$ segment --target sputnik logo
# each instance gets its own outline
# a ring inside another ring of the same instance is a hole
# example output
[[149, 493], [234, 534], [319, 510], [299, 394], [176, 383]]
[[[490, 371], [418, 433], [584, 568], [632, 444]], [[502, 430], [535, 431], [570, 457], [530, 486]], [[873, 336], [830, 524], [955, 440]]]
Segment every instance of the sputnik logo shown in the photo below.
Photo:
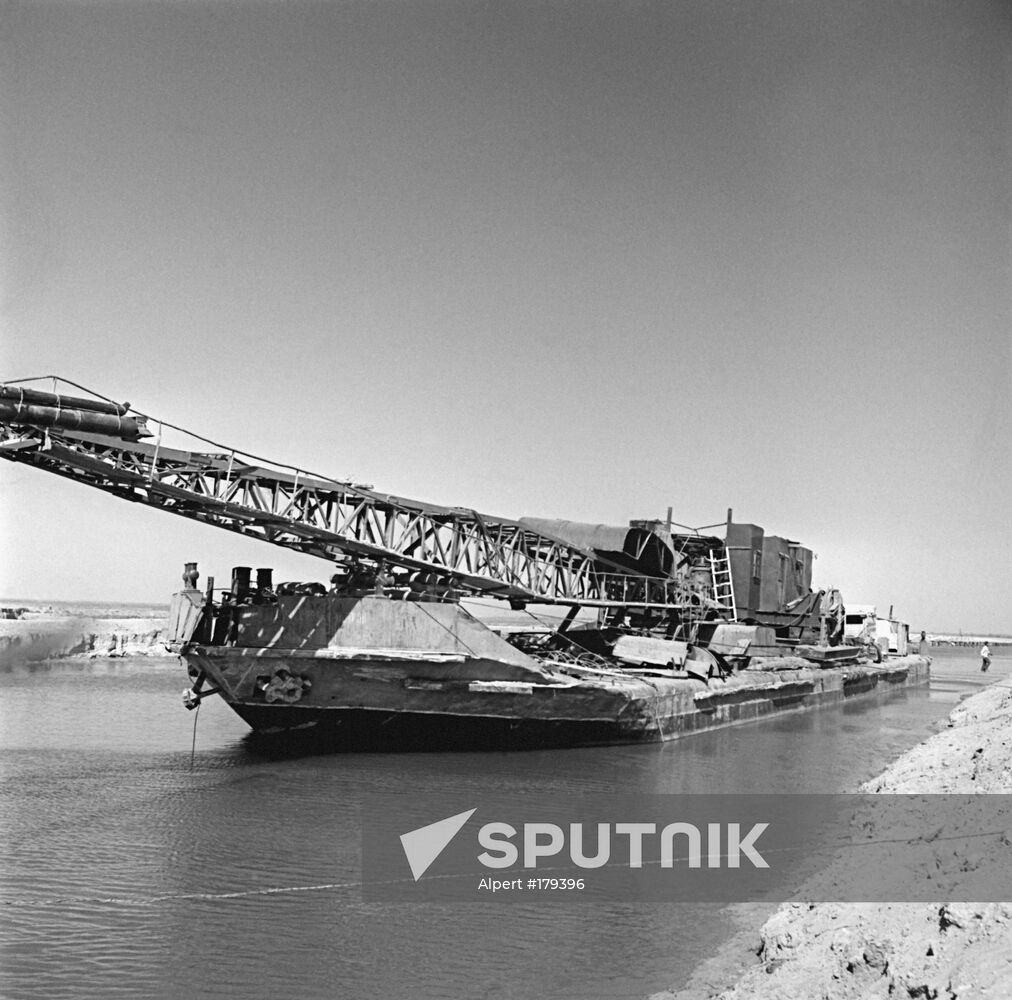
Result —
[[417, 882], [448, 845], [477, 809], [476, 808], [451, 816], [401, 835], [400, 840], [414, 879]]

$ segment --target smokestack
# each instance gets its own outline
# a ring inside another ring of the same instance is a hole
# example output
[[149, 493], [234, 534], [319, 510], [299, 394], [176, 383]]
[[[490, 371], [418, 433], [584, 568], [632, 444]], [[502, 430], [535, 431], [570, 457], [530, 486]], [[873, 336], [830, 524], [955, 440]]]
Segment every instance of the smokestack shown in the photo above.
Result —
[[237, 603], [243, 600], [249, 595], [251, 587], [251, 568], [239, 566], [232, 569], [231, 593], [235, 602]]

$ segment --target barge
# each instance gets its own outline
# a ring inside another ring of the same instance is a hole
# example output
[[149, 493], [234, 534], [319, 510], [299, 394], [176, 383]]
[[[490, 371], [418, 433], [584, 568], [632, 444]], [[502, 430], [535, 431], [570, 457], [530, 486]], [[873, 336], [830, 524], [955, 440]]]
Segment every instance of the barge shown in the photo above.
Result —
[[[257, 732], [289, 739], [311, 732], [338, 749], [509, 748], [665, 741], [688, 732], [922, 681], [928, 661], [904, 656], [881, 664], [882, 652], [874, 642], [845, 635], [846, 610], [839, 590], [811, 588], [812, 550], [728, 515], [721, 524], [692, 528], [666, 520], [635, 520], [622, 527], [529, 517], [516, 520], [382, 493], [375, 488], [264, 459], [210, 440], [52, 375], [52, 392], [21, 382], [0, 384], [0, 456], [146, 506], [319, 558], [329, 566], [329, 583], [274, 584], [271, 571], [236, 567], [228, 589], [197, 588], [197, 564], [187, 564], [183, 588], [172, 600], [169, 647], [182, 657], [192, 682], [183, 699], [190, 709], [218, 694]], [[477, 611], [482, 602], [500, 609], [494, 621]]]
[[168, 647], [182, 656], [193, 685], [182, 696], [191, 709], [208, 695], [219, 695], [261, 737], [336, 750], [533, 749], [668, 741], [698, 731], [757, 720], [781, 712], [837, 704], [849, 698], [890, 692], [929, 679], [929, 660], [915, 656], [896, 657], [878, 665], [856, 647], [779, 646], [771, 628], [713, 623], [706, 645], [627, 634], [607, 636], [596, 626], [573, 627], [565, 636], [548, 626], [530, 633], [520, 625], [488, 625], [457, 601], [406, 600], [398, 593], [320, 594], [301, 584], [302, 593], [275, 593], [269, 587], [225, 592], [222, 603], [191, 587], [173, 596]]

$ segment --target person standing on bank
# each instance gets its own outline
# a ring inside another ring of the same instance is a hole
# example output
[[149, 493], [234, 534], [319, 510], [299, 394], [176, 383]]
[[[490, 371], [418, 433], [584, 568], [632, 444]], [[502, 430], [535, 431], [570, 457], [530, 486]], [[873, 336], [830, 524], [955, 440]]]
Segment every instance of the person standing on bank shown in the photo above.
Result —
[[981, 669], [982, 672], [986, 672], [991, 664], [991, 655], [989, 647], [985, 642], [980, 651], [980, 655], [982, 660]]

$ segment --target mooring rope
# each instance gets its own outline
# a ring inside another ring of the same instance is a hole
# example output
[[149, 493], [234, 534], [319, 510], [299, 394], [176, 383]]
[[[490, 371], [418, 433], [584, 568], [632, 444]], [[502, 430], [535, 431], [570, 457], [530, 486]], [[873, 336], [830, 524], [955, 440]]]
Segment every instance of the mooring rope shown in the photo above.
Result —
[[200, 705], [200, 701], [198, 701], [194, 711], [194, 721], [191, 748], [190, 769], [192, 772], [194, 765], [195, 749], [197, 730], [197, 723], [199, 715]]

